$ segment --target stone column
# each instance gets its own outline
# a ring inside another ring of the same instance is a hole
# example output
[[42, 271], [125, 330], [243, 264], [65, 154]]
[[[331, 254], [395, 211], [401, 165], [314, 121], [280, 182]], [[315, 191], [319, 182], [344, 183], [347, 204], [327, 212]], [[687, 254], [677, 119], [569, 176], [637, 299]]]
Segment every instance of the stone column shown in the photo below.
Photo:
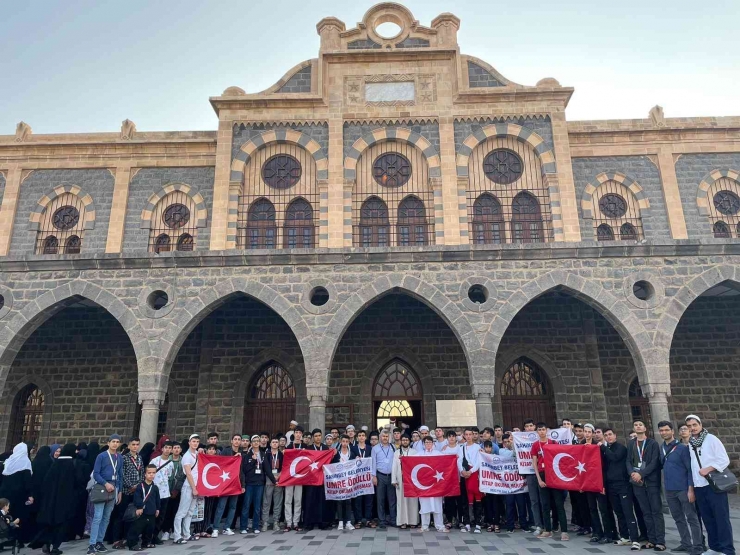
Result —
[[661, 177], [661, 181], [672, 239], [688, 239], [686, 223], [675, 169], [675, 159], [670, 147], [663, 147], [659, 150], [658, 157], [658, 164]]
[[5, 256], [9, 253], [10, 242], [13, 230], [16, 211], [20, 194], [20, 189], [22, 173], [21, 167], [12, 167], [5, 175], [5, 189], [0, 210], [1, 215], [0, 220], [0, 256]]
[[661, 421], [671, 421], [670, 417], [668, 403], [668, 396], [667, 392], [660, 391], [649, 394], [649, 405], [653, 427], [653, 438], [660, 438], [658, 431], [658, 423]]
[[326, 423], [326, 395], [325, 391], [319, 392], [314, 392], [308, 391], [309, 411], [309, 429], [305, 430], [305, 434], [310, 434], [311, 430], [318, 428], [324, 431]]
[[142, 408], [141, 411], [141, 418], [139, 434], [142, 446], [148, 442], [156, 443], [156, 438], [160, 407], [160, 401], [155, 399], [145, 399], [141, 401]]
[[486, 393], [476, 395], [475, 404], [476, 402], [476, 419], [478, 428], [482, 430], [485, 427], [491, 427], [494, 425], [492, 395]]
[[557, 167], [557, 177], [563, 233], [563, 241], [576, 242], [581, 241], [580, 227], [571, 158], [566, 119], [564, 111], [555, 111], [550, 114], [553, 135], [554, 151]]
[[228, 248], [227, 238], [229, 233], [228, 224], [229, 197], [231, 176], [231, 151], [233, 139], [233, 121], [219, 121], [216, 152], [216, 164], [211, 215], [211, 229], [210, 250], [223, 250]]
[[126, 213], [129, 192], [130, 178], [132, 171], [131, 165], [129, 163], [120, 165], [115, 168], [115, 177], [112, 206], [110, 215], [106, 247], [106, 253], [120, 253], [122, 248]]

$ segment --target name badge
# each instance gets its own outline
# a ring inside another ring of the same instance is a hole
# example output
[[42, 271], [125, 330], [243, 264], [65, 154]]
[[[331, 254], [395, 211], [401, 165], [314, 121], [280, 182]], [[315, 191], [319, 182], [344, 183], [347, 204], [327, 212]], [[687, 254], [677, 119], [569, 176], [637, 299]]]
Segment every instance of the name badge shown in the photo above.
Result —
[[272, 473], [275, 474], [279, 473], [278, 472], [278, 470], [276, 469], [272, 469]]
[[255, 469], [255, 474], [261, 474], [262, 472], [262, 470], [258, 468], [259, 469]]

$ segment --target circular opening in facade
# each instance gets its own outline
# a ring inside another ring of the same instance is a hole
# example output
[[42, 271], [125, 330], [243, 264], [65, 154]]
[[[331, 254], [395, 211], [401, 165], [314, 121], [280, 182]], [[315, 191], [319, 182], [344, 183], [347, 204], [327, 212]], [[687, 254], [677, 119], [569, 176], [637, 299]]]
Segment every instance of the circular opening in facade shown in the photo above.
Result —
[[167, 305], [168, 301], [168, 297], [167, 293], [161, 290], [157, 290], [150, 293], [147, 299], [147, 303], [149, 307], [156, 311], [162, 309]]
[[523, 162], [517, 153], [511, 150], [503, 148], [492, 150], [484, 159], [483, 166], [484, 173], [486, 177], [495, 183], [505, 185], [510, 184], [520, 179], [523, 173]]
[[311, 291], [310, 296], [310, 301], [312, 305], [317, 306], [322, 306], [326, 304], [329, 300], [329, 292], [323, 287], [316, 287]]
[[385, 39], [391, 39], [399, 35], [402, 30], [401, 26], [394, 22], [389, 21], [387, 22], [381, 23], [375, 27], [375, 32], [381, 37]]
[[0, 311], [4, 306], [4, 300], [5, 302], [4, 296], [0, 294]]
[[476, 284], [471, 286], [468, 290], [468, 297], [471, 302], [478, 304], [483, 304], [487, 301], [489, 297], [489, 293], [486, 287], [480, 284]]
[[633, 288], [633, 293], [635, 297], [643, 301], [647, 301], [653, 298], [655, 291], [654, 287], [648, 282], [643, 280], [641, 280], [634, 283]]

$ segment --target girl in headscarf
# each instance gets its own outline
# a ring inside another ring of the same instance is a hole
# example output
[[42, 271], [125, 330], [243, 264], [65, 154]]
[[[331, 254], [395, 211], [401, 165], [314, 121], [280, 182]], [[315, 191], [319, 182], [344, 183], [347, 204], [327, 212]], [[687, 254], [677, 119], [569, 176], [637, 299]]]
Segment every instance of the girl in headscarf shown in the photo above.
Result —
[[30, 539], [30, 521], [29, 517], [31, 513], [30, 505], [34, 502], [32, 487], [32, 465], [28, 455], [28, 446], [24, 443], [19, 443], [14, 447], [12, 455], [5, 462], [3, 472], [3, 480], [0, 486], [0, 498], [5, 498], [9, 500], [13, 515], [20, 519], [20, 525], [19, 538], [22, 544]]
[[59, 456], [53, 463], [43, 482], [37, 521], [41, 529], [29, 546], [34, 550], [42, 546], [46, 547], [45, 551], [53, 555], [62, 555], [59, 547], [65, 538], [65, 531], [74, 515], [69, 509], [77, 485], [74, 479], [69, 479], [74, 477], [74, 459], [76, 452], [76, 445], [69, 443], [63, 447]]
[[[87, 487], [93, 468], [87, 461], [87, 446], [84, 444], [79, 444], [77, 453], [74, 463], [75, 496], [73, 501], [74, 515], [68, 535], [70, 540], [83, 539], [85, 530], [88, 494]], [[85, 446], [80, 450], [80, 445]]]
[[[86, 505], [84, 536], [82, 537], [89, 537], [92, 523], [94, 516], [94, 504], [87, 498]], [[88, 445], [86, 461], [91, 468], [94, 468], [94, 464], [97, 457], [100, 452], [100, 447], [98, 442], [93, 441]]]
[[144, 465], [148, 465], [150, 461], [153, 457], [152, 456], [155, 447], [152, 442], [148, 442], [142, 447], [139, 453], [140, 456]]
[[51, 446], [50, 455], [53, 461], [54, 460], [60, 456], [61, 452], [61, 444], [56, 443]]

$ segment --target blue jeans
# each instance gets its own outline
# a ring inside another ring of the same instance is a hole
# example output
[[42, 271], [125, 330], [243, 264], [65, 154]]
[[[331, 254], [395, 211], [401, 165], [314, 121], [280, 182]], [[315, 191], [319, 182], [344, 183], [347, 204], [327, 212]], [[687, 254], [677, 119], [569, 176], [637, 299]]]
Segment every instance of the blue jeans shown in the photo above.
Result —
[[110, 519], [111, 514], [115, 506], [116, 496], [109, 501], [102, 503], [96, 503], [93, 505], [94, 509], [94, 516], [91, 526], [89, 544], [91, 546], [103, 541]]
[[242, 530], [246, 530], [248, 527], [248, 519], [250, 507], [253, 507], [253, 529], [258, 530], [260, 527], [260, 522], [264, 484], [258, 485], [248, 485], [246, 487], [240, 520], [240, 526]]
[[[238, 499], [238, 495], [232, 496], [219, 497], [214, 517], [213, 528], [216, 532], [230, 527], [234, 519]], [[224, 527], [221, 529], [221, 523], [223, 515], [227, 505], [228, 501], [228, 511], [226, 521]]]

